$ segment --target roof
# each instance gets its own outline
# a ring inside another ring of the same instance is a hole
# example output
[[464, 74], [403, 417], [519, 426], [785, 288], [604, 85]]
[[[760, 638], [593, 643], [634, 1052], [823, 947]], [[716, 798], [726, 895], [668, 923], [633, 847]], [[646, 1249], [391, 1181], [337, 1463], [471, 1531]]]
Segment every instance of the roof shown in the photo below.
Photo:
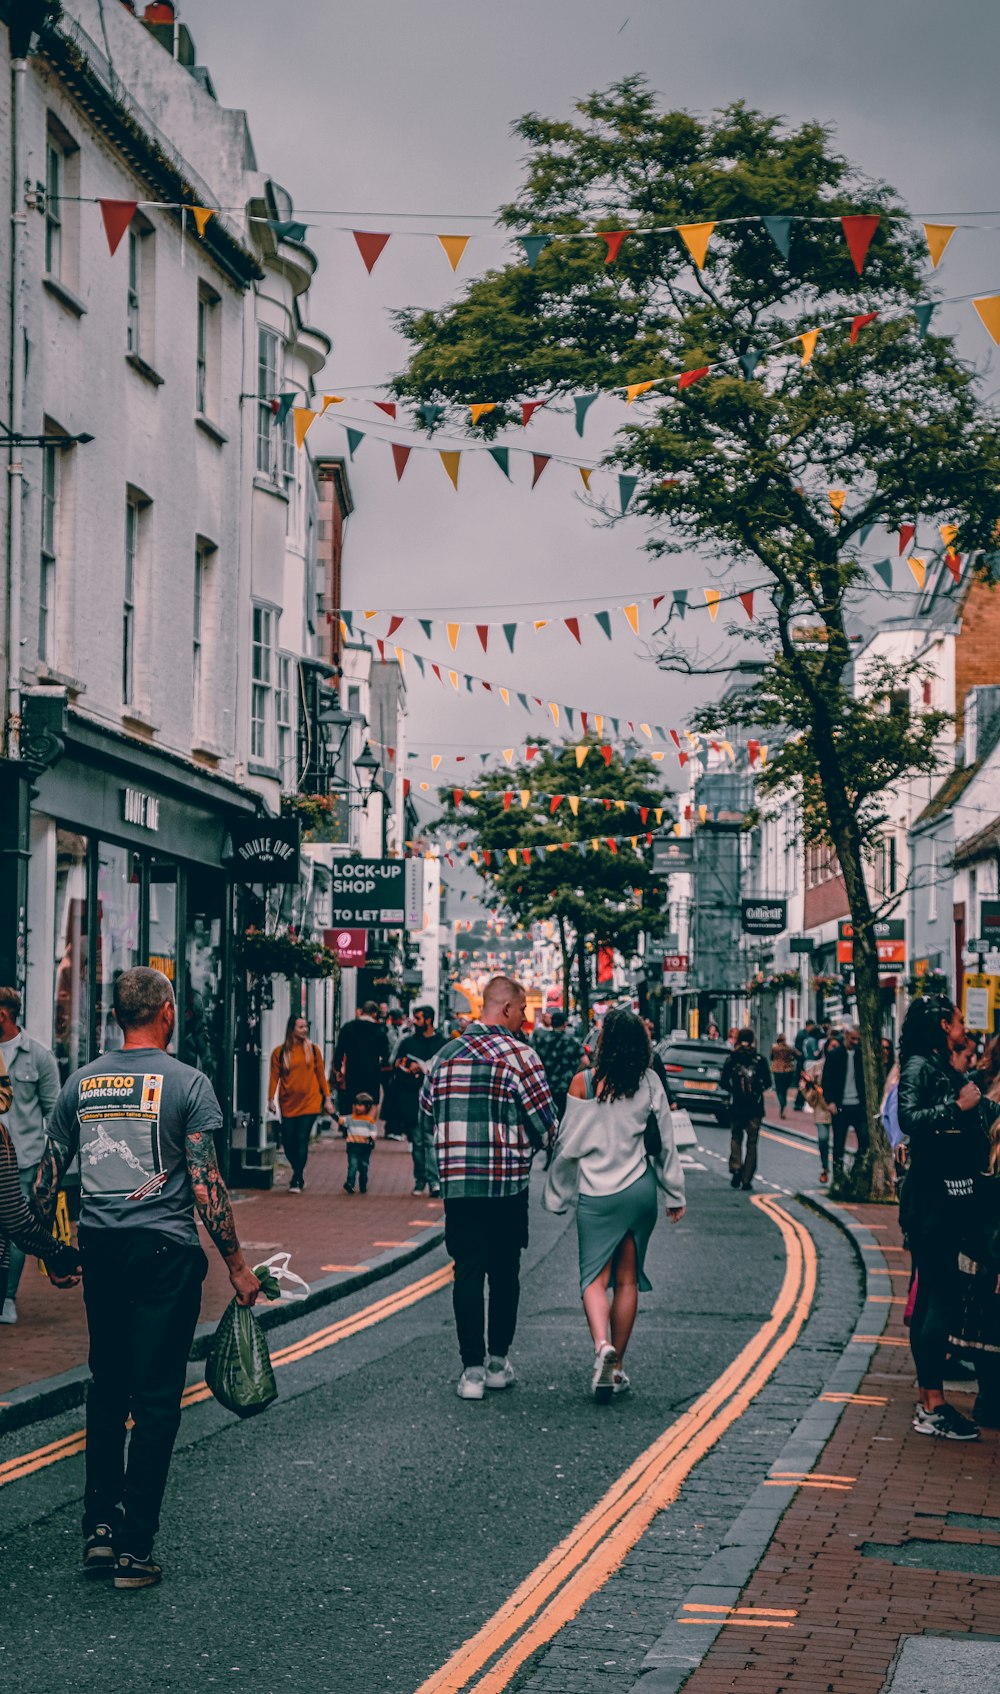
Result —
[[993, 857], [1000, 848], [1000, 818], [998, 818], [959, 844], [955, 852], [952, 863], [956, 867], [970, 865], [976, 862]]
[[981, 737], [979, 757], [971, 764], [957, 767], [951, 772], [915, 820], [911, 828], [916, 831], [941, 817], [954, 806], [976, 775], [980, 772], [1000, 740], [1000, 713], [987, 726]]

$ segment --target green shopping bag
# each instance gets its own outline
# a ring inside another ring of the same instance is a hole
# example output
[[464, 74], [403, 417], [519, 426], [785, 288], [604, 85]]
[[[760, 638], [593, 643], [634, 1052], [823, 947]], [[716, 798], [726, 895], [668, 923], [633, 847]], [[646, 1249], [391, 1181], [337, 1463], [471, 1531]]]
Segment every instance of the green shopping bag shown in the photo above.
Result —
[[222, 1316], [212, 1341], [206, 1364], [205, 1380], [215, 1398], [226, 1408], [243, 1419], [264, 1411], [277, 1397], [278, 1393], [266, 1338], [250, 1307], [240, 1305], [234, 1298]]

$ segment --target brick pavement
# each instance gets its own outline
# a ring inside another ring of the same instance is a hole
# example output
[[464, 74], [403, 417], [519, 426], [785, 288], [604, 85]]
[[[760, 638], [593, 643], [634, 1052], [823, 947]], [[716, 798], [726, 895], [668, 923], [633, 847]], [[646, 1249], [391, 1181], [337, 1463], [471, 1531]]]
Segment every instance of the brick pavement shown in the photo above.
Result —
[[[372, 1159], [369, 1192], [364, 1196], [342, 1192], [346, 1171], [345, 1142], [327, 1133], [312, 1143], [304, 1195], [289, 1194], [287, 1166], [280, 1165], [272, 1191], [234, 1190], [235, 1217], [242, 1244], [252, 1264], [278, 1251], [291, 1252], [291, 1268], [310, 1283], [338, 1269], [359, 1267], [392, 1245], [408, 1242], [429, 1224], [439, 1224], [444, 1213], [441, 1201], [412, 1195], [412, 1164], [408, 1144], [378, 1141]], [[5, 1392], [64, 1372], [86, 1362], [86, 1329], [81, 1290], [55, 1290], [30, 1259], [22, 1277], [17, 1300], [19, 1324], [0, 1327], [0, 1405]], [[210, 1263], [202, 1300], [201, 1320], [210, 1322], [219, 1316], [233, 1294], [222, 1261], [199, 1225]]]
[[[1000, 1573], [1000, 1432], [984, 1431], [978, 1444], [938, 1442], [912, 1433], [913, 1371], [900, 1304], [892, 1304], [889, 1324], [854, 1403], [849, 1404], [812, 1475], [820, 1485], [797, 1490], [761, 1563], [698, 1670], [683, 1685], [690, 1694], [879, 1694], [903, 1636], [930, 1632], [1000, 1636], [1000, 1575], [980, 1574], [985, 1561]], [[896, 1217], [891, 1208], [860, 1206], [850, 1209], [889, 1249], [901, 1246]], [[883, 1260], [890, 1272], [872, 1277], [877, 1292], [884, 1283], [898, 1302], [906, 1292], [906, 1258], [891, 1250]], [[903, 1557], [923, 1557], [953, 1568], [909, 1568], [884, 1552], [899, 1545]], [[949, 1544], [941, 1553], [904, 1546], [915, 1542]], [[993, 1522], [956, 1524], [948, 1514], [964, 1514]], [[950, 1397], [968, 1413], [972, 1396], [956, 1392]], [[882, 1543], [881, 1556], [865, 1556], [865, 1543]], [[962, 1549], [997, 1549], [993, 1558]], [[766, 1624], [751, 1609], [772, 1614]], [[698, 1623], [687, 1624], [695, 1638]]]

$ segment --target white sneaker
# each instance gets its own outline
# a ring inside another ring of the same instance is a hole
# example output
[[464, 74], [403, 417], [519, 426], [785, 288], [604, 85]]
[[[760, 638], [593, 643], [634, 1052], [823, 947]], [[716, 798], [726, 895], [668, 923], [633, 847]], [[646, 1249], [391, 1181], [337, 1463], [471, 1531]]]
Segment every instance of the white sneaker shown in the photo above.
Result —
[[614, 1389], [614, 1376], [618, 1361], [616, 1351], [609, 1342], [604, 1341], [597, 1347], [591, 1382], [591, 1387], [595, 1400], [601, 1403], [606, 1403], [611, 1399]]
[[485, 1385], [487, 1389], [496, 1390], [504, 1389], [512, 1385], [516, 1380], [516, 1373], [508, 1358], [501, 1358], [490, 1356], [485, 1367]]
[[456, 1391], [459, 1397], [469, 1400], [482, 1400], [484, 1396], [486, 1383], [486, 1374], [484, 1366], [478, 1367], [468, 1367], [464, 1369], [458, 1381]]
[[627, 1393], [630, 1388], [630, 1381], [627, 1375], [621, 1368], [614, 1370], [613, 1379], [613, 1394], [616, 1395]]
[[12, 1325], [18, 1323], [18, 1316], [15, 1302], [13, 1298], [6, 1298], [0, 1311], [0, 1324]]

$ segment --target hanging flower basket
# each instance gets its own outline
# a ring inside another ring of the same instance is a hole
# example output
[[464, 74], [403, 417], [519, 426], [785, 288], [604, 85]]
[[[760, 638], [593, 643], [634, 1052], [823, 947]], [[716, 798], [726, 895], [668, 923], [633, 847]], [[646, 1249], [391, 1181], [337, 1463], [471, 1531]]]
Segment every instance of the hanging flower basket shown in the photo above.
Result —
[[907, 992], [912, 996], [950, 995], [950, 980], [947, 973], [938, 969], [934, 969], [917, 976], [912, 976], [907, 979], [906, 986]]
[[297, 817], [300, 821], [304, 839], [315, 841], [339, 840], [342, 833], [341, 828], [344, 798], [342, 794], [320, 794], [297, 793], [283, 795], [281, 799], [281, 816], [286, 817]]
[[251, 975], [263, 977], [281, 975], [290, 978], [335, 978], [339, 968], [335, 953], [320, 942], [300, 938], [294, 930], [271, 933], [251, 928], [243, 935], [240, 945], [240, 955], [243, 966]]
[[801, 986], [800, 972], [793, 970], [782, 970], [766, 975], [761, 975], [750, 980], [746, 986], [747, 995], [754, 996], [769, 992], [779, 992], [786, 989], [796, 989]]
[[840, 975], [826, 974], [812, 976], [811, 983], [813, 991], [826, 995], [844, 991], [844, 984]]

